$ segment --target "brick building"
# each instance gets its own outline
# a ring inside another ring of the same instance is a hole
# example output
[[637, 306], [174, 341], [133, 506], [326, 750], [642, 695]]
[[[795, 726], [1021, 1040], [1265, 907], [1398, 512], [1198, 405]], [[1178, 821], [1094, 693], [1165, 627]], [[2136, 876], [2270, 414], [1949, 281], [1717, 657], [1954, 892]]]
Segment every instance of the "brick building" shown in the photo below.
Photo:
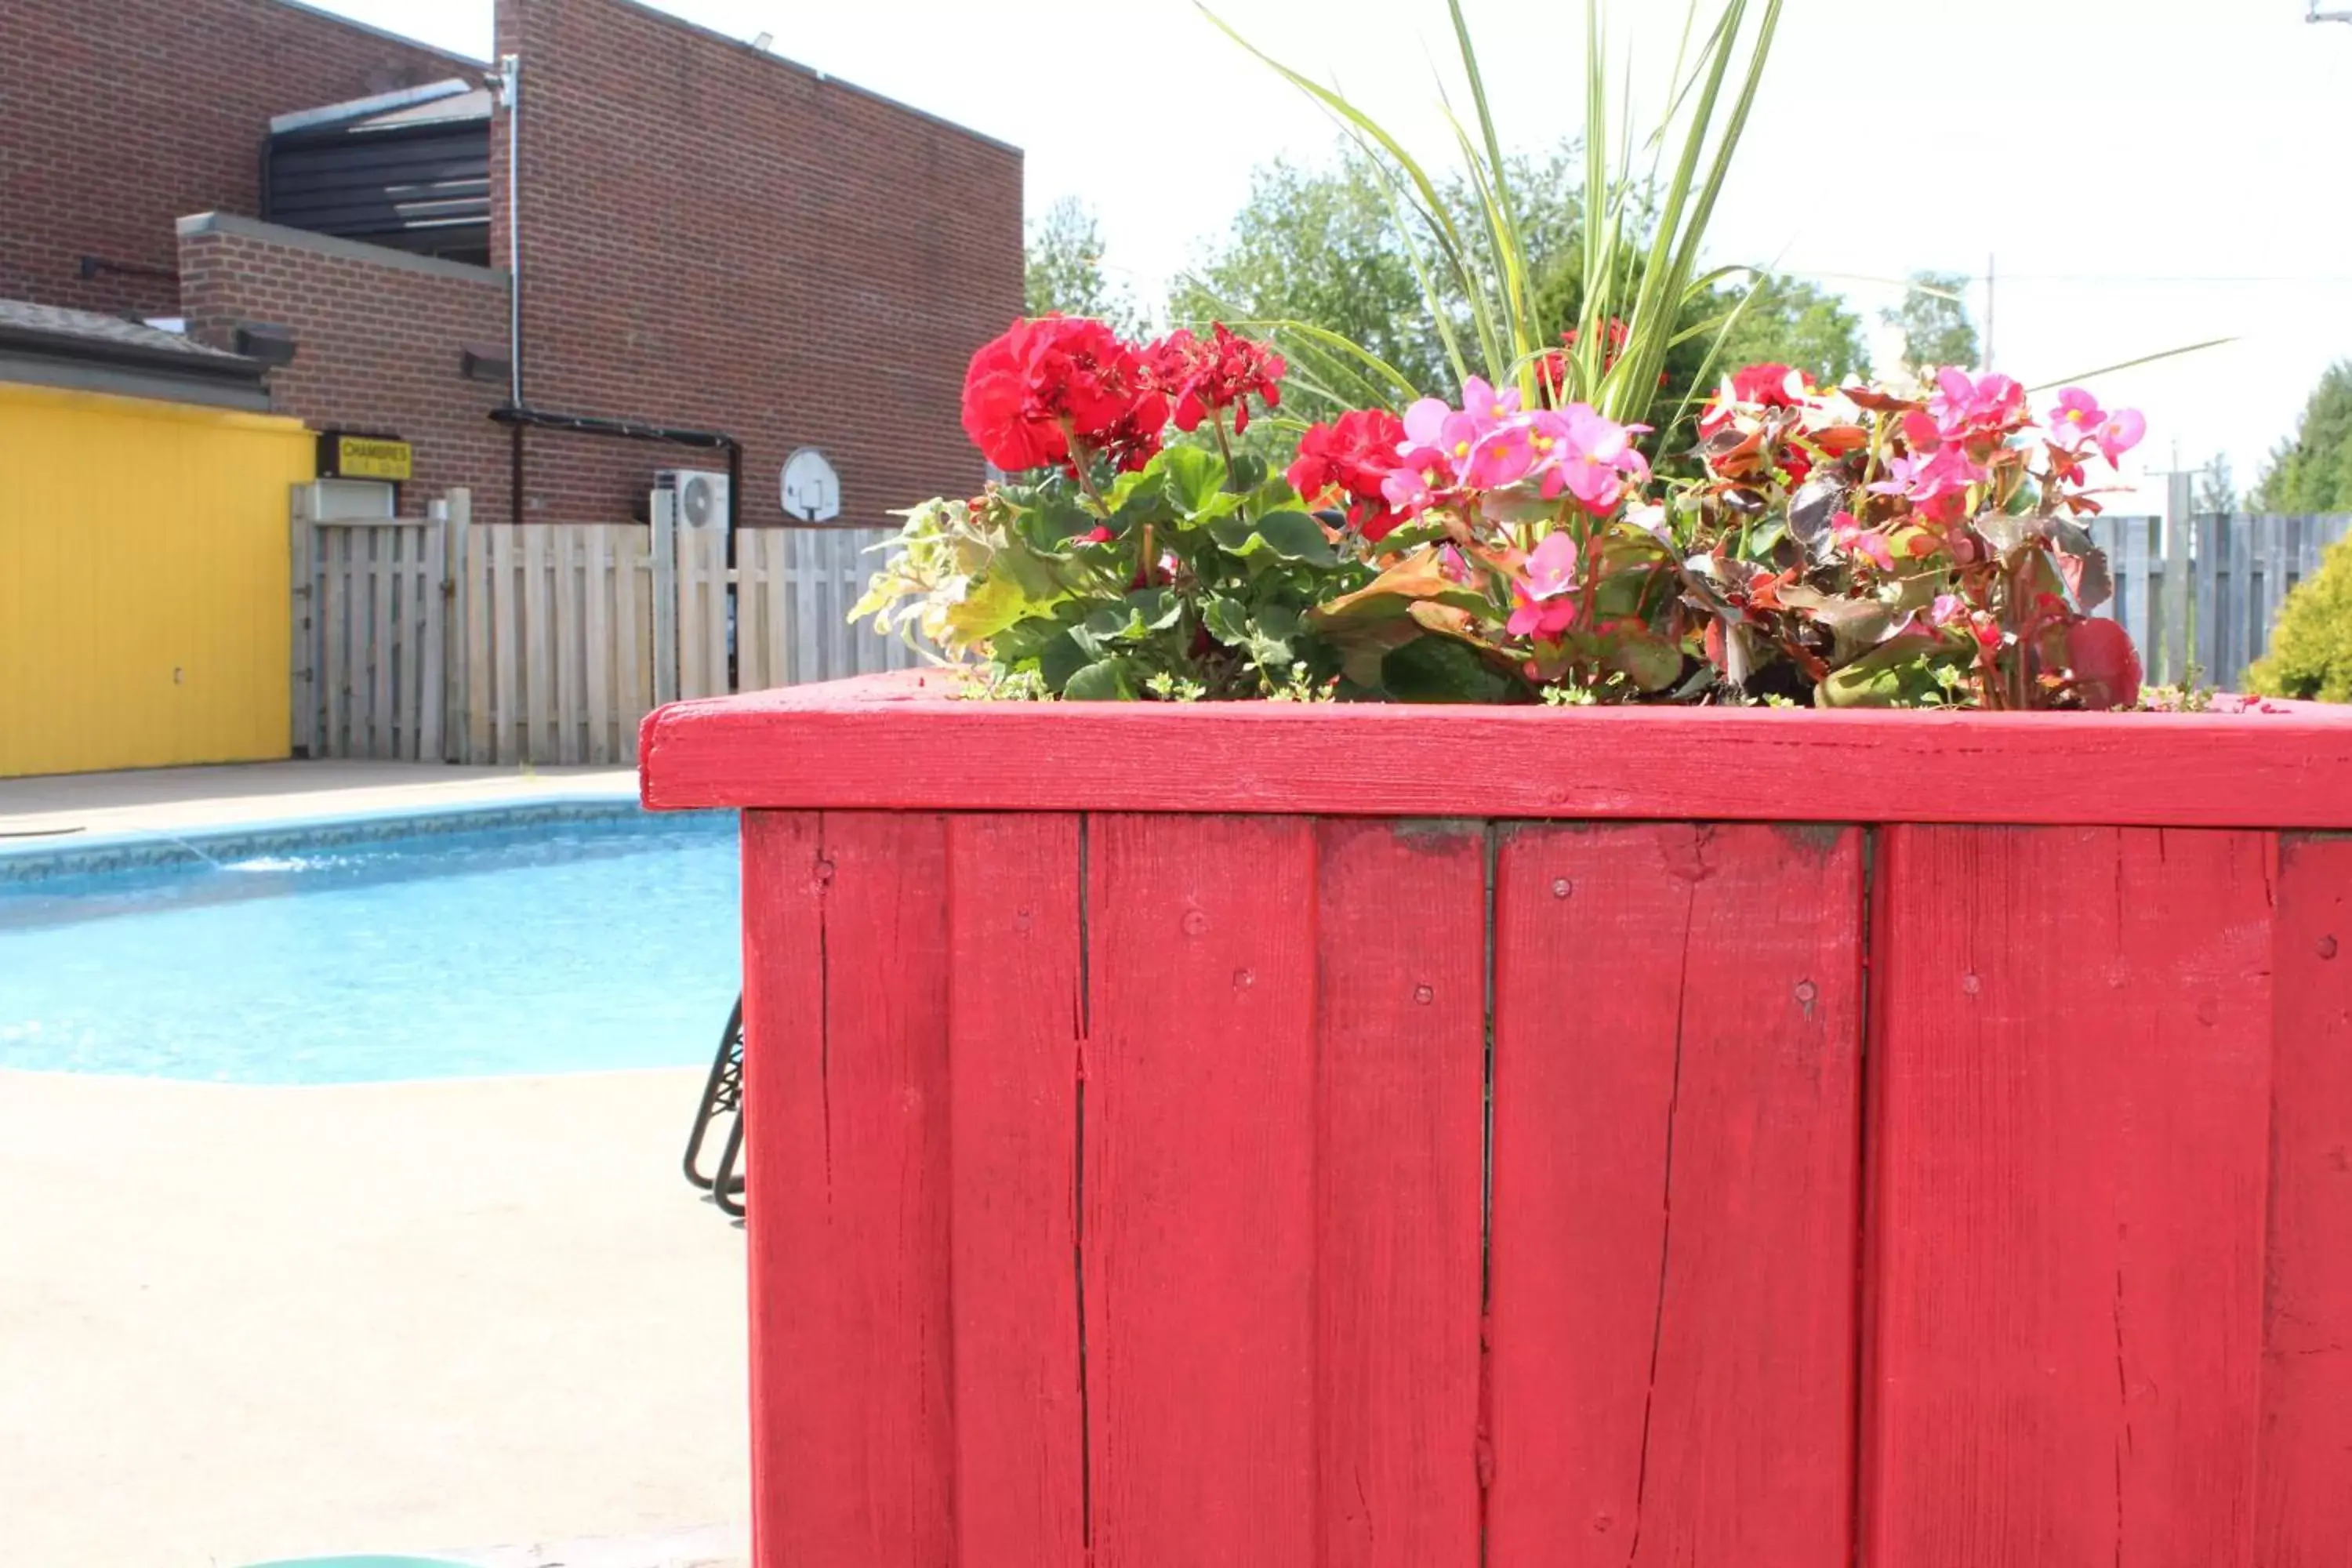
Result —
[[[470, 485], [482, 520], [622, 521], [637, 514], [656, 468], [723, 467], [711, 453], [494, 423], [519, 361], [523, 403], [535, 411], [720, 433], [742, 446], [741, 521], [779, 522], [778, 470], [795, 449], [819, 447], [841, 476], [842, 522], [874, 526], [923, 496], [973, 488], [982, 470], [958, 427], [963, 363], [1020, 309], [1022, 165], [1018, 151], [627, 0], [496, 0], [497, 53], [519, 59], [511, 107], [484, 85], [493, 65], [462, 58], [278, 0], [12, 0], [0, 9], [0, 297], [181, 321], [199, 342], [247, 352], [271, 337], [291, 340], [293, 356], [268, 375], [275, 406], [320, 426], [398, 434], [416, 448], [404, 512], [452, 484]], [[519, 144], [511, 206], [506, 166]]]

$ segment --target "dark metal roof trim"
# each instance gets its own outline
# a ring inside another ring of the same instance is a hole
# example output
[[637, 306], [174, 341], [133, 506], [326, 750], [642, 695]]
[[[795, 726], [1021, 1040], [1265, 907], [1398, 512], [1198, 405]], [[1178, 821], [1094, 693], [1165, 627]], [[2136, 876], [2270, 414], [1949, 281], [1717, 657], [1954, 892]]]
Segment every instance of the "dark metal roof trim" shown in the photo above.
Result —
[[259, 360], [208, 350], [169, 349], [144, 343], [12, 324], [0, 320], [0, 349], [20, 355], [168, 371], [173, 375], [197, 380], [259, 383], [266, 368]]

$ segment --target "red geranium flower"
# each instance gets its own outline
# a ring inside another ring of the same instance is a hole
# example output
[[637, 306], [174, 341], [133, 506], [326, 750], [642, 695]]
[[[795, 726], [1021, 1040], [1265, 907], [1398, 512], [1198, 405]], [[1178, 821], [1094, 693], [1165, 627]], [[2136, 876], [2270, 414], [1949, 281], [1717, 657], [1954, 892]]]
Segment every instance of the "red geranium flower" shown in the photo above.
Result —
[[1006, 332], [974, 353], [961, 399], [963, 429], [987, 459], [1002, 470], [1019, 471], [1057, 463], [1068, 468], [1097, 453], [1123, 468], [1139, 468], [1158, 448], [1169, 410], [1136, 349], [1095, 320], [1051, 316], [1014, 321]]
[[1317, 424], [1301, 437], [1298, 458], [1286, 470], [1290, 484], [1312, 506], [1336, 488], [1349, 497], [1347, 519], [1367, 541], [1378, 542], [1403, 521], [1382, 496], [1382, 481], [1400, 463], [1398, 448], [1406, 437], [1402, 419], [1384, 409], [1349, 411], [1330, 425]]
[[1234, 434], [1245, 433], [1249, 414], [1247, 398], [1255, 394], [1269, 410], [1279, 405], [1281, 377], [1286, 373], [1286, 363], [1269, 344], [1240, 337], [1217, 321], [1208, 341], [1181, 328], [1142, 352], [1155, 384], [1172, 400], [1174, 423], [1182, 431], [1195, 430], [1211, 411], [1233, 410]]
[[1768, 363], [1751, 365], [1735, 373], [1732, 377], [1733, 395], [1737, 401], [1771, 408], [1784, 408], [1796, 406], [1786, 387], [1791, 368], [1784, 364]]

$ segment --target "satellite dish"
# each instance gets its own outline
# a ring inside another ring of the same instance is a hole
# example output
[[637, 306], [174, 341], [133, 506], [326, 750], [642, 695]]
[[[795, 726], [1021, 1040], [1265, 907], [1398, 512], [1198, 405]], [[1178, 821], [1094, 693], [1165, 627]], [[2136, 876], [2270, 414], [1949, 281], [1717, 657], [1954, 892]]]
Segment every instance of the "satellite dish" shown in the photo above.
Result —
[[794, 452], [782, 468], [781, 478], [781, 505], [785, 514], [806, 522], [825, 522], [838, 518], [841, 510], [839, 479], [835, 470], [821, 450], [805, 447]]

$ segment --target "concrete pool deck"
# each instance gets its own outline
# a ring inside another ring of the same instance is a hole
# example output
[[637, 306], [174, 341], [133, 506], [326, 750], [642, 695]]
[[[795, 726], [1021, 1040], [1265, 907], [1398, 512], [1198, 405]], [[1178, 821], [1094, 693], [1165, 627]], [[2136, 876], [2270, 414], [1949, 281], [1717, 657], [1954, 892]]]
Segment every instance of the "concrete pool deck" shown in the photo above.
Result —
[[[341, 1552], [419, 1552], [490, 1568], [737, 1568], [748, 1555], [743, 1238], [678, 1176], [677, 1160], [706, 1068], [278, 1089], [0, 1070], [0, 1563], [9, 1568], [214, 1568]], [[479, 769], [368, 762], [293, 762], [0, 781], [0, 848], [635, 795], [633, 769]]]
[[748, 1499], [742, 1236], [682, 1182], [676, 1163], [703, 1068], [563, 1077], [313, 1088], [256, 1088], [0, 1070], [0, 1563], [34, 1568], [211, 1568], [338, 1552], [417, 1552], [500, 1568], [675, 1568], [743, 1561]]
[[634, 768], [553, 767], [534, 770], [362, 761], [320, 760], [155, 769], [90, 774], [0, 779], [0, 841], [89, 834], [182, 832], [304, 819], [592, 797], [635, 798]]

